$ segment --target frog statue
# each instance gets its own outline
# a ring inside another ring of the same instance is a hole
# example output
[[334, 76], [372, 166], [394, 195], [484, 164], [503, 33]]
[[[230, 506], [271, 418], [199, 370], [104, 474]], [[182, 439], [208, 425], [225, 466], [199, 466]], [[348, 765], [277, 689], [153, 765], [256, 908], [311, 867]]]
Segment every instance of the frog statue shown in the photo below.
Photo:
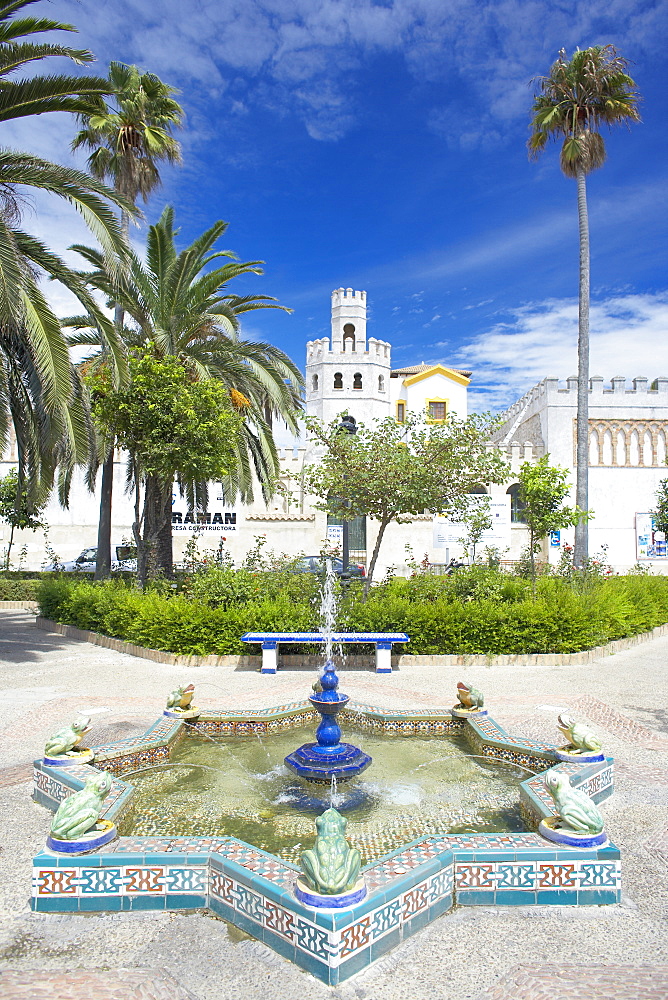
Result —
[[584, 724], [576, 722], [566, 714], [563, 714], [558, 716], [558, 723], [557, 727], [569, 742], [569, 747], [563, 748], [573, 753], [591, 751], [600, 752], [602, 748], [601, 744], [594, 734]]
[[462, 682], [458, 682], [457, 687], [457, 696], [460, 704], [455, 708], [471, 711], [475, 711], [483, 708], [484, 704], [484, 697], [481, 691], [473, 687]]
[[546, 786], [555, 803], [560, 821], [559, 825], [561, 829], [582, 834], [599, 834], [603, 829], [604, 823], [602, 815], [590, 797], [582, 791], [571, 786], [568, 775], [557, 772], [550, 772], [545, 779]]
[[104, 799], [112, 787], [112, 778], [108, 771], [97, 772], [87, 780], [84, 788], [70, 796], [61, 803], [52, 821], [50, 831], [51, 836], [59, 840], [74, 841], [80, 839], [98, 823]]
[[349, 845], [345, 837], [346, 819], [334, 808], [329, 808], [316, 819], [317, 837], [313, 848], [302, 853], [300, 862], [306, 882], [311, 889], [323, 895], [334, 895], [341, 894], [352, 888], [358, 880], [361, 863], [360, 852]]
[[90, 717], [77, 719], [69, 726], [61, 729], [49, 738], [46, 743], [44, 752], [46, 757], [62, 756], [75, 749], [80, 743], [85, 733], [89, 730], [90, 724]]
[[191, 704], [194, 693], [194, 685], [190, 684], [186, 686], [180, 686], [170, 693], [167, 700], [167, 709], [173, 712], [185, 712], [191, 710]]

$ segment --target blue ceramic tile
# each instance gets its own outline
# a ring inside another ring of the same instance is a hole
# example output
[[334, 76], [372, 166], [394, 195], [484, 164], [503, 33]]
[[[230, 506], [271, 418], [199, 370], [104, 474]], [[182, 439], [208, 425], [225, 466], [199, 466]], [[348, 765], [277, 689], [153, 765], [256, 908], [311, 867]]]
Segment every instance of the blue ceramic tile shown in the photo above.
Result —
[[368, 966], [372, 960], [371, 955], [371, 947], [367, 946], [348, 958], [344, 958], [338, 970], [339, 975], [338, 977], [340, 983]]
[[559, 857], [559, 853], [553, 850], [544, 850], [540, 847], [535, 850], [529, 851], [530, 850], [516, 851], [514, 855], [515, 861], [537, 861], [544, 862], [557, 860]]
[[234, 909], [223, 901], [213, 896], [209, 896], [208, 908], [218, 916], [227, 921], [233, 923], [234, 913]]
[[205, 894], [168, 893], [166, 896], [166, 908], [171, 910], [186, 909], [201, 909], [207, 906], [207, 898]]
[[33, 910], [40, 912], [53, 912], [76, 911], [78, 908], [78, 899], [74, 896], [45, 896], [41, 897], [31, 898], [31, 906]]
[[536, 895], [536, 902], [540, 905], [577, 905], [577, 890], [556, 889], [554, 890], [537, 890]]
[[460, 905], [494, 905], [495, 890], [458, 890], [455, 895], [456, 903]]
[[617, 860], [621, 858], [620, 850], [612, 844], [610, 845], [599, 849], [597, 853], [597, 858], [600, 860]]
[[621, 890], [609, 889], [597, 889], [582, 889], [578, 890], [578, 905], [607, 905], [619, 903], [621, 896]]
[[165, 909], [165, 898], [163, 894], [156, 894], [152, 896], [146, 895], [140, 895], [136, 896], [132, 895], [131, 900], [131, 910], [161, 910]]
[[429, 907], [430, 921], [438, 917], [452, 909], [454, 901], [452, 892], [438, 900]]
[[422, 928], [426, 926], [431, 922], [432, 918], [428, 906], [426, 908], [417, 913], [413, 914], [409, 919], [404, 921], [403, 926], [403, 937], [405, 938], [415, 933]]
[[293, 962], [295, 961], [295, 947], [293, 943], [266, 927], [264, 927], [262, 938], [266, 944], [283, 957]]
[[525, 890], [497, 890], [495, 896], [495, 901], [496, 905], [530, 905], [536, 903], [536, 892]]
[[116, 912], [122, 910], [122, 899], [120, 896], [107, 895], [103, 896], [95, 896], [81, 897], [79, 900], [79, 912]]
[[402, 942], [403, 936], [403, 927], [399, 926], [394, 928], [371, 943], [371, 961], [372, 963]]

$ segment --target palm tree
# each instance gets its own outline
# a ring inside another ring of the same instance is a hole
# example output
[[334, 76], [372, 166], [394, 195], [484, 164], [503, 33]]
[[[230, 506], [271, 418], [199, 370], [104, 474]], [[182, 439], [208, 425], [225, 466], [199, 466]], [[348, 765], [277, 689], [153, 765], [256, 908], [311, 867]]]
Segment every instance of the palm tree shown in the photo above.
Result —
[[[136, 66], [112, 62], [109, 69], [108, 88], [113, 95], [113, 107], [100, 97], [95, 108], [80, 115], [81, 128], [72, 142], [72, 149], [86, 148], [92, 150], [87, 165], [95, 177], [112, 180], [117, 193], [134, 205], [141, 195], [145, 203], [161, 182], [158, 166], [159, 161], [180, 163], [180, 146], [170, 133], [172, 129], [182, 124], [183, 109], [172, 96], [177, 92], [153, 74], [140, 72]], [[95, 579], [108, 577], [111, 569], [111, 519], [113, 494], [114, 438], [112, 433], [103, 444], [103, 461]], [[119, 304], [115, 302], [114, 323], [119, 334], [123, 327], [123, 311]], [[124, 235], [128, 238], [129, 214], [123, 210], [121, 218]]]
[[[627, 74], [628, 63], [611, 44], [576, 51], [569, 61], [563, 48], [547, 76], [538, 78], [539, 90], [532, 107], [531, 134], [528, 144], [530, 157], [536, 157], [543, 151], [549, 139], [562, 140], [560, 164], [563, 173], [577, 182], [580, 255], [579, 295], [578, 380], [576, 449], [576, 506], [585, 512], [588, 508], [589, 429], [588, 424], [590, 263], [589, 232], [586, 193], [586, 176], [606, 162], [605, 144], [599, 130], [602, 125], [608, 126], [640, 120], [635, 81]], [[588, 527], [585, 519], [575, 527], [574, 565], [583, 568], [588, 560]]]
[[[99, 309], [80, 277], [46, 246], [20, 228], [23, 187], [47, 191], [64, 199], [80, 212], [104, 249], [108, 268], [125, 255], [125, 243], [119, 223], [106, 198], [131, 211], [133, 207], [99, 181], [86, 174], [22, 152], [0, 148], [0, 453], [13, 424], [19, 448], [20, 475], [27, 468], [31, 488], [42, 489], [54, 475], [56, 454], [65, 460], [81, 461], [82, 444], [88, 433], [78, 377], [72, 366], [59, 323], [40, 288], [39, 279], [44, 275], [57, 280], [76, 296], [98, 325], [108, 350], [117, 359], [118, 371], [123, 371], [123, 352], [115, 337], [113, 326]], [[21, 10], [37, 0], [0, 0], [0, 122], [53, 111], [82, 112], [101, 94], [108, 92], [108, 82], [99, 78], [37, 75], [10, 81], [9, 76], [29, 63], [60, 55], [80, 65], [94, 60], [90, 52], [49, 42], [36, 43], [31, 36], [53, 30], [76, 31], [72, 26], [45, 18], [15, 17]], [[58, 442], [58, 430], [70, 438]]]
[[[238, 296], [227, 291], [230, 280], [243, 274], [261, 274], [261, 261], [239, 262], [233, 253], [215, 249], [215, 245], [228, 226], [219, 220], [184, 250], [177, 251], [173, 209], [168, 206], [157, 223], [149, 228], [145, 263], [132, 252], [126, 273], [113, 275], [106, 272], [103, 254], [89, 248], [76, 247], [95, 269], [86, 276], [89, 284], [117, 303], [133, 321], [133, 327], [125, 330], [124, 337], [129, 346], [151, 345], [157, 356], [175, 356], [191, 371], [194, 378], [218, 378], [229, 388], [232, 401], [245, 417], [236, 451], [236, 468], [223, 485], [226, 496], [253, 499], [253, 473], [258, 477], [265, 499], [271, 495], [279, 464], [271, 427], [272, 415], [280, 416], [293, 431], [297, 429], [303, 381], [300, 371], [284, 353], [268, 343], [243, 340], [239, 334], [241, 316], [248, 312], [264, 308], [283, 308], [266, 296]], [[160, 524], [144, 525], [145, 532], [158, 539], [158, 563], [165, 572], [171, 572], [171, 485], [147, 483], [145, 511], [155, 510], [162, 502]], [[71, 317], [66, 323], [79, 331], [70, 338], [71, 343], [96, 345], [98, 336], [87, 317]], [[206, 483], [182, 483], [190, 499], [202, 505], [206, 502]], [[209, 269], [211, 265], [223, 258], [227, 262]], [[164, 499], [155, 501], [154, 491]]]

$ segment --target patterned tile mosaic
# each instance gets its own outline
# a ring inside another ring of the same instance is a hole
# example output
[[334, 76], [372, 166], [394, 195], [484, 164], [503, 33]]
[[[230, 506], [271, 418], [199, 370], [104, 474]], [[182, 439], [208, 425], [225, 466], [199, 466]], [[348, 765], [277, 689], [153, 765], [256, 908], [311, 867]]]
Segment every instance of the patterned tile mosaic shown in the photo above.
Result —
[[[200, 908], [205, 906], [267, 943], [331, 985], [347, 978], [448, 909], [455, 899], [462, 904], [496, 903], [504, 905], [616, 902], [620, 893], [620, 862], [615, 848], [592, 849], [558, 848], [533, 832], [486, 834], [425, 836], [364, 869], [369, 894], [366, 899], [349, 910], [312, 910], [297, 902], [291, 891], [298, 868], [232, 837], [120, 837], [96, 854], [71, 858], [42, 853], [34, 859], [33, 908], [42, 911]], [[99, 765], [118, 774], [169, 755], [170, 745], [192, 732], [249, 735], [302, 724], [314, 714], [308, 702], [296, 702], [256, 712], [206, 712], [194, 723], [161, 719], [142, 737], [100, 747]], [[454, 719], [446, 712], [392, 712], [372, 706], [359, 706], [348, 714], [359, 724], [399, 734], [465, 732], [475, 752], [537, 771], [553, 766], [550, 743], [511, 738], [489, 717], [473, 721]], [[95, 768], [89, 764], [47, 769], [35, 766], [35, 793], [37, 800], [53, 807], [82, 784]], [[612, 763], [608, 760], [597, 765], [559, 764], [559, 768], [590, 794], [602, 796], [612, 789]], [[523, 782], [523, 809], [530, 829], [542, 815], [552, 813], [552, 802], [540, 773]], [[105, 813], [124, 808], [132, 792], [129, 783], [115, 778]]]

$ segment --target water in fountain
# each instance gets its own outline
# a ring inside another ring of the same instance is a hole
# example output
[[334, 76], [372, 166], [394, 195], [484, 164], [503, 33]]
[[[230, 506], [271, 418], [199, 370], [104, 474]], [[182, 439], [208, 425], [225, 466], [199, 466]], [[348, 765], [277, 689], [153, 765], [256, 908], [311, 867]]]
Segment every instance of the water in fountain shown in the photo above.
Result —
[[373, 767], [358, 778], [342, 783], [338, 780], [320, 786], [302, 782], [282, 764], [284, 755], [308, 732], [309, 724], [273, 733], [264, 740], [274, 762], [270, 768], [264, 750], [254, 736], [225, 737], [219, 740], [188, 738], [173, 750], [171, 763], [206, 763], [214, 770], [171, 768], [160, 773], [160, 768], [129, 778], [137, 790], [137, 804], [123, 834], [154, 836], [234, 836], [296, 863], [303, 848], [313, 842], [314, 816], [333, 805], [348, 817], [347, 837], [360, 850], [365, 864], [419, 837], [437, 834], [521, 830], [518, 784], [527, 774], [489, 759], [474, 760], [462, 736], [385, 734], [358, 730], [353, 737], [356, 743], [361, 736], [374, 760]]

